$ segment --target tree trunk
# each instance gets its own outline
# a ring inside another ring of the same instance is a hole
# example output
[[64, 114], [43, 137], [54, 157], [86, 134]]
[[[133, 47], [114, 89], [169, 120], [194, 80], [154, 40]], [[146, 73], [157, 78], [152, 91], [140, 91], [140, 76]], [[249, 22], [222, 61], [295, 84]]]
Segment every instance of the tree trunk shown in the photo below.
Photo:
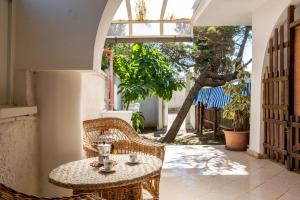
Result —
[[125, 102], [126, 108], [124, 108], [128, 111], [130, 103], [130, 101], [126, 101], [128, 102]]
[[[219, 86], [225, 84], [225, 82], [230, 81], [236, 78], [237, 71], [236, 71], [238, 67], [242, 62], [242, 56], [243, 56], [246, 43], [249, 36], [249, 33], [251, 29], [249, 26], [247, 26], [244, 33], [243, 39], [240, 46], [239, 51], [237, 55], [235, 66], [235, 71], [233, 74], [223, 75], [219, 75], [214, 73], [210, 70], [205, 70], [205, 72], [204, 73], [200, 73], [200, 75], [196, 80], [194, 85], [190, 90], [188, 95], [185, 100], [176, 117], [174, 121], [166, 135], [163, 139], [162, 142], [172, 142], [175, 138], [192, 104], [195, 97], [200, 89], [204, 86], [213, 86], [211, 87]], [[252, 60], [251, 58], [244, 67], [248, 65]], [[206, 77], [207, 74], [209, 79], [204, 79], [208, 77]]]
[[162, 142], [172, 142], [175, 138], [191, 106], [195, 97], [200, 89], [202, 88], [202, 84], [200, 83], [204, 82], [204, 76], [202, 76], [200, 75], [196, 80], [194, 85], [190, 90], [185, 100], [176, 117], [174, 121], [166, 135], [163, 139]]

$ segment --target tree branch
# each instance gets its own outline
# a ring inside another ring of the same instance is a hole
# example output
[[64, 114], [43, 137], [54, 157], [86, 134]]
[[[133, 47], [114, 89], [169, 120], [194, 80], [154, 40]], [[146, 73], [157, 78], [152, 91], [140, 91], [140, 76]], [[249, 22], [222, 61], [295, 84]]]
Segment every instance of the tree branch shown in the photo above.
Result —
[[250, 61], [248, 61], [243, 65], [247, 66], [252, 62], [252, 58], [250, 59], [248, 60]]
[[235, 72], [237, 68], [240, 64], [241, 64], [243, 55], [244, 53], [245, 48], [250, 32], [251, 28], [250, 26], [246, 26], [243, 37], [239, 50], [237, 55], [235, 67]]
[[212, 72], [210, 71], [206, 71], [205, 73], [207, 78], [215, 79], [213, 80], [215, 81], [226, 81], [224, 82], [230, 81], [236, 78], [237, 72], [236, 72], [229, 74], [220, 75]]

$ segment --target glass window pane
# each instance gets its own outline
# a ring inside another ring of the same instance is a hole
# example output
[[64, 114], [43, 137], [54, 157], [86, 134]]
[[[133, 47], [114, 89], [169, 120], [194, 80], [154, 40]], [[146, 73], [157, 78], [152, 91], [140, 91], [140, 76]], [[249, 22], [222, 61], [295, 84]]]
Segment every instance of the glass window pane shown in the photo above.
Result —
[[195, 0], [169, 0], [167, 4], [166, 10], [165, 12], [164, 19], [189, 19], [192, 17], [193, 11], [193, 6], [195, 2]]
[[191, 24], [187, 23], [164, 23], [164, 35], [190, 35], [191, 33]]
[[126, 2], [127, 1], [123, 0], [120, 6], [115, 14], [113, 18], [113, 20], [128, 20], [128, 16], [127, 11]]
[[[139, 20], [139, 17], [138, 13], [143, 13], [145, 10], [146, 14], [144, 16], [144, 20], [156, 20], [160, 19], [160, 15], [162, 6], [163, 0], [131, 0], [131, 4], [132, 18], [135, 20]], [[144, 7], [142, 6], [143, 4], [144, 6]]]
[[160, 24], [158, 23], [137, 23], [133, 24], [132, 31], [133, 29], [133, 35], [139, 35], [137, 36], [148, 35], [159, 35], [160, 33]]
[[128, 24], [111, 24], [107, 35], [110, 36], [128, 36], [129, 34], [129, 29]]

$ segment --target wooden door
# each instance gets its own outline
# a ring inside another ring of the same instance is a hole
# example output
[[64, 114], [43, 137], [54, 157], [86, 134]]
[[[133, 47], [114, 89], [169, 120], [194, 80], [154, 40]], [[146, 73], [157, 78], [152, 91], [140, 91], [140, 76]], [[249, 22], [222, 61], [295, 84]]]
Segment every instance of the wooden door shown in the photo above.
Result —
[[294, 6], [289, 6], [288, 11], [287, 22], [274, 30], [274, 35], [270, 38], [268, 51], [269, 61], [263, 79], [263, 105], [264, 127], [264, 143], [265, 153], [268, 158], [278, 161], [285, 165], [290, 170], [299, 170], [300, 162], [300, 20], [294, 21]]

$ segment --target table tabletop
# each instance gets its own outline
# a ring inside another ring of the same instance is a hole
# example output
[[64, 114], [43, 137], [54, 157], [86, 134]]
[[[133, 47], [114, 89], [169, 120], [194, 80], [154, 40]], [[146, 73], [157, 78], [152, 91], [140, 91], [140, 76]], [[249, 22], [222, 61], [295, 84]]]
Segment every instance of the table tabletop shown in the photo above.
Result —
[[155, 156], [145, 155], [138, 154], [138, 159], [139, 163], [134, 165], [128, 163], [129, 159], [129, 154], [123, 154], [121, 155], [111, 155], [108, 157], [118, 163], [112, 168], [116, 171], [113, 173], [100, 173], [98, 168], [94, 168], [90, 166], [90, 162], [91, 163], [98, 160], [98, 157], [91, 158], [70, 162], [62, 165], [56, 168], [50, 172], [48, 181], [58, 186], [73, 189], [103, 189], [111, 187], [117, 187], [131, 184], [138, 183], [150, 177], [156, 173], [159, 172], [162, 166], [162, 161]]

